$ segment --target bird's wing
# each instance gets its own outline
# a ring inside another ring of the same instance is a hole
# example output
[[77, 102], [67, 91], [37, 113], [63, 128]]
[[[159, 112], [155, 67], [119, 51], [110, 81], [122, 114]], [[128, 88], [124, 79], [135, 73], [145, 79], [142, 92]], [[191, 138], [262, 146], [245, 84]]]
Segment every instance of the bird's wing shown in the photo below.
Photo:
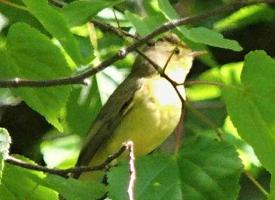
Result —
[[[124, 81], [114, 92], [110, 97], [106, 103], [102, 108], [91, 128], [86, 142], [83, 147], [80, 153], [76, 166], [81, 166], [88, 165], [97, 151], [100, 147], [109, 138], [121, 121], [132, 105], [131, 104], [135, 93], [142, 85], [142, 79], [132, 76], [128, 76]], [[79, 175], [75, 175], [76, 177]]]

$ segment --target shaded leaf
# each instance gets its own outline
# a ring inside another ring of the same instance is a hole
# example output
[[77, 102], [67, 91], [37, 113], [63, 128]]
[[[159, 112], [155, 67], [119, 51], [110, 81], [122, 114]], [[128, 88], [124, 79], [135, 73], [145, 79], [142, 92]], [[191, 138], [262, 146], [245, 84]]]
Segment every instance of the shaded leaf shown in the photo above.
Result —
[[87, 133], [93, 121], [97, 115], [101, 107], [101, 102], [98, 89], [97, 83], [95, 79], [96, 78], [92, 78], [92, 83], [87, 86], [84, 87], [80, 86], [74, 87], [69, 97], [66, 107], [64, 119], [64, 123], [68, 130], [68, 132], [80, 135], [81, 136], [85, 136]]
[[101, 184], [91, 181], [80, 181], [72, 178], [66, 179], [59, 176], [52, 175], [48, 175], [41, 183], [41, 184], [53, 189], [61, 194], [68, 200], [96, 200], [103, 196], [105, 192], [105, 188], [103, 184]]
[[[242, 169], [242, 165], [234, 148], [226, 143], [214, 141], [205, 137], [200, 137], [192, 141], [187, 142], [183, 145], [179, 154], [175, 156], [154, 155], [145, 157], [138, 159], [136, 164], [137, 174], [137, 180], [135, 188], [135, 198], [144, 200], [165, 199], [189, 200], [199, 199], [208, 200], [222, 199], [231, 200], [236, 199], [239, 189], [238, 181]], [[121, 200], [128, 199], [127, 195], [128, 175], [129, 173], [127, 163], [113, 169], [108, 174], [109, 189], [110, 197], [114, 200]]]
[[[69, 75], [70, 73], [70, 69], [64, 57], [59, 48], [52, 44], [50, 40], [36, 30], [25, 24], [21, 23], [17, 23], [12, 26], [9, 31], [7, 41], [6, 49], [0, 49], [0, 76], [5, 79], [17, 77], [20, 78], [38, 80], [52, 79]], [[63, 129], [59, 121], [59, 116], [61, 111], [65, 104], [70, 91], [70, 86], [58, 86], [60, 87], [48, 88], [28, 88], [12, 89], [13, 93], [19, 96], [32, 108], [42, 115], [52, 124], [61, 131]]]
[[51, 199], [53, 200], [57, 200], [58, 194], [54, 191], [48, 188], [42, 186], [36, 181], [43, 178], [43, 174], [39, 172], [36, 172], [19, 167], [14, 166], [7, 164], [6, 164], [4, 168], [2, 180], [2, 182], [0, 185], [1, 200], [4, 198], [4, 200], [24, 200], [28, 199], [43, 200], [47, 200]]

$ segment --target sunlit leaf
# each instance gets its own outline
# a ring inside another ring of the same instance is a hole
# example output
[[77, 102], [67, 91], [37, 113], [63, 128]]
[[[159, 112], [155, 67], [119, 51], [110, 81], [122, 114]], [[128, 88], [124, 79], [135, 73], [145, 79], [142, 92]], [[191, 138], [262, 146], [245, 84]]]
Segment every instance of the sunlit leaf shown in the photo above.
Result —
[[[241, 163], [234, 148], [224, 142], [220, 142], [204, 137], [200, 137], [193, 141], [186, 142], [183, 146], [179, 154], [175, 156], [152, 155], [138, 159], [136, 164], [137, 174], [137, 180], [135, 190], [135, 199], [140, 200], [169, 199], [200, 200], [218, 200], [222, 199], [231, 200], [236, 199], [239, 189], [238, 181], [242, 168]], [[126, 191], [128, 183], [128, 173], [129, 175], [128, 165], [124, 164], [114, 168], [108, 174], [110, 198], [114, 200], [124, 200], [128, 199]]]

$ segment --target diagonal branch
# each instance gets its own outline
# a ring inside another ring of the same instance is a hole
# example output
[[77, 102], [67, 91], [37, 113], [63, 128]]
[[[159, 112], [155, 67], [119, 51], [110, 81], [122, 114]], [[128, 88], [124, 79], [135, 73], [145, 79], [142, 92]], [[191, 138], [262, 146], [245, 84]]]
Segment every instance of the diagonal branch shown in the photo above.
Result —
[[70, 174], [80, 173], [94, 171], [99, 171], [105, 169], [113, 160], [117, 158], [128, 148], [128, 144], [123, 144], [121, 148], [118, 151], [111, 155], [106, 158], [106, 160], [102, 163], [96, 166], [91, 167], [89, 166], [82, 166], [65, 169], [63, 169], [47, 168], [47, 167], [36, 164], [29, 163], [10, 156], [6, 159], [4, 160], [8, 163], [19, 167], [36, 171], [40, 171], [46, 173], [53, 174], [65, 177], [67, 177], [69, 173]]
[[106, 68], [117, 61], [122, 59], [126, 57], [126, 55], [132, 52], [141, 46], [155, 37], [165, 32], [167, 32], [179, 26], [199, 22], [213, 16], [218, 15], [225, 12], [236, 10], [244, 6], [260, 3], [274, 3], [275, 0], [251, 0], [249, 1], [234, 1], [231, 3], [218, 7], [214, 9], [198, 15], [187, 17], [182, 18], [170, 21], [165, 23], [158, 28], [138, 40], [131, 45], [120, 50], [114, 55], [108, 58], [95, 67], [91, 65], [85, 70], [78, 74], [68, 77], [61, 78], [49, 80], [29, 80], [16, 78], [8, 80], [0, 80], [0, 88], [7, 88], [30, 87], [48, 87], [64, 85], [80, 84], [84, 84], [86, 79], [105, 69]]

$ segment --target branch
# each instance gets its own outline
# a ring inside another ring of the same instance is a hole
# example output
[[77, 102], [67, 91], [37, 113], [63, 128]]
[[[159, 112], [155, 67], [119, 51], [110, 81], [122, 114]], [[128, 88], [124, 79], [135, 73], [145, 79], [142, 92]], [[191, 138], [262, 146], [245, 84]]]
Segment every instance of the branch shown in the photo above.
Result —
[[192, 81], [187, 81], [183, 84], [186, 86], [199, 85], [210, 85], [219, 87], [221, 88], [228, 87], [230, 86], [223, 83], [219, 82], [206, 81], [202, 80], [192, 80], [194, 81], [190, 80]]
[[9, 1], [10, 0], [0, 0], [0, 3], [5, 4], [9, 6], [13, 7], [17, 9], [28, 11], [26, 7], [20, 5]]
[[139, 40], [140, 38], [139, 36], [133, 35], [121, 29], [115, 27], [109, 24], [107, 24], [103, 23], [98, 20], [91, 20], [90, 22], [94, 24], [97, 27], [103, 31], [111, 32], [118, 36], [119, 37], [125, 37], [123, 36], [129, 37], [135, 40]]
[[275, 0], [251, 0], [249, 1], [235, 1], [231, 3], [214, 9], [198, 15], [187, 17], [182, 18], [165, 23], [161, 26], [150, 33], [142, 37], [131, 45], [120, 50], [116, 54], [100, 63], [100, 64], [94, 67], [90, 65], [87, 69], [80, 73], [74, 76], [55, 79], [49, 80], [29, 80], [21, 79], [17, 78], [9, 80], [0, 80], [0, 88], [7, 88], [30, 87], [48, 87], [64, 85], [79, 84], [83, 84], [87, 78], [94, 75], [100, 71], [106, 68], [113, 63], [126, 57], [126, 55], [130, 53], [138, 48], [155, 37], [165, 32], [167, 32], [179, 26], [192, 23], [199, 22], [215, 15], [218, 15], [225, 12], [239, 9], [240, 7], [259, 3], [268, 3], [275, 2]]
[[102, 163], [96, 166], [91, 167], [87, 166], [83, 166], [70, 168], [66, 169], [60, 169], [48, 168], [37, 164], [33, 164], [25, 162], [16, 158], [9, 156], [5, 161], [10, 164], [24, 168], [36, 171], [40, 171], [46, 173], [53, 174], [65, 177], [67, 177], [69, 173], [70, 174], [88, 172], [93, 171], [97, 171], [105, 169], [107, 165], [109, 165], [112, 161], [120, 156], [125, 150], [129, 148], [128, 145], [129, 144], [123, 144], [123, 145], [118, 151], [111, 155]]
[[202, 121], [206, 124], [216, 132], [218, 137], [220, 141], [223, 141], [223, 135], [224, 135], [223, 131], [219, 128], [218, 127], [215, 123], [201, 112], [195, 108], [189, 103], [187, 103], [185, 104], [188, 109], [196, 116]]

